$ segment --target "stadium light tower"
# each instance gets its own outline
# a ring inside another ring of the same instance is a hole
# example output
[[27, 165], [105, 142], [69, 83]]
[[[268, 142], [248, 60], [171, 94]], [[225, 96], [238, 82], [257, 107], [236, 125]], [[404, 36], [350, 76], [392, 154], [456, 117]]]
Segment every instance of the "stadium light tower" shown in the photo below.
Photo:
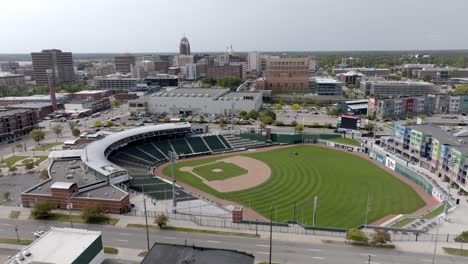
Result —
[[171, 163], [172, 184], [173, 202], [173, 211], [175, 214], [176, 210], [177, 203], [176, 198], [176, 194], [175, 185], [176, 183], [174, 169], [174, 163], [178, 156], [175, 152], [171, 151], [168, 152]]

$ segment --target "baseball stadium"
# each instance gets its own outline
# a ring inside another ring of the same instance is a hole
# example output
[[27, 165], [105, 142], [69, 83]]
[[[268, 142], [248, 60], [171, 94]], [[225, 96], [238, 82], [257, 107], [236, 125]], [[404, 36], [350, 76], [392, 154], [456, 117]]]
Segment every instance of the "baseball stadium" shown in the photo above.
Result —
[[[356, 227], [365, 224], [377, 224], [396, 215], [421, 212], [434, 205], [434, 199], [418, 185], [371, 158], [363, 152], [335, 148], [315, 143], [327, 138], [333, 140], [341, 135], [311, 135], [285, 143], [278, 140], [281, 136], [276, 134], [276, 140], [265, 140], [263, 135], [221, 134], [192, 134], [190, 123], [175, 123], [130, 129], [110, 136], [107, 144], [99, 144], [99, 148], [87, 155], [98, 155], [110, 162], [119, 169], [127, 171], [130, 177], [129, 188], [139, 192], [143, 191], [156, 200], [165, 200], [172, 199], [172, 180], [171, 155], [176, 156], [173, 169], [176, 182], [176, 198], [189, 195], [195, 197], [214, 201], [221, 206], [233, 205], [244, 209], [244, 219], [256, 221], [272, 221], [280, 223], [298, 223], [307, 226], [346, 228]], [[94, 161], [86, 155], [88, 167], [92, 170]]]

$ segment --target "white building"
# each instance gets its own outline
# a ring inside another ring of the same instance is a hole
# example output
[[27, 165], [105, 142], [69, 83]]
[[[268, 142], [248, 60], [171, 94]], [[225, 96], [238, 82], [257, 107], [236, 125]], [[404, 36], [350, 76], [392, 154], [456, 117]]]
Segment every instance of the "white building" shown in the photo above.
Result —
[[259, 110], [262, 104], [262, 92], [232, 92], [228, 89], [220, 88], [179, 88], [168, 91], [158, 92], [145, 97], [129, 101], [129, 112], [143, 112], [143, 106], [148, 113], [193, 114], [222, 114], [226, 115], [243, 111]]
[[384, 81], [366, 80], [360, 82], [360, 88], [363, 93], [367, 95], [392, 96], [408, 96], [425, 95], [430, 93], [437, 92], [437, 88], [433, 84], [425, 82], [407, 81]]
[[178, 55], [174, 57], [174, 63], [176, 67], [180, 67], [185, 65], [188, 64], [193, 64], [194, 62], [194, 56], [192, 55]]
[[199, 69], [200, 69], [199, 65], [191, 63], [192, 64], [187, 64], [181, 67], [181, 72], [184, 76], [186, 80], [195, 80], [199, 78], [200, 77], [200, 73]]
[[63, 264], [82, 263], [99, 264], [103, 262], [105, 258], [101, 233], [100, 231], [92, 231], [80, 229], [66, 228], [56, 228], [52, 227], [49, 231], [22, 250], [14, 256], [6, 263], [59, 263]]
[[260, 53], [256, 51], [252, 51], [254, 52], [249, 52], [247, 58], [247, 71], [254, 71], [254, 70], [258, 73], [260, 73], [261, 69], [261, 53]]

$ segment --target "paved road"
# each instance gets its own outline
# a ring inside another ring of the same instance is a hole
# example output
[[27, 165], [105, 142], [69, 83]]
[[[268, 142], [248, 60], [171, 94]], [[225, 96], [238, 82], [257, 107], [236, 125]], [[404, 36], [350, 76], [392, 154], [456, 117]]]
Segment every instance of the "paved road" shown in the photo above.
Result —
[[[372, 263], [388, 264], [393, 263], [407, 264], [422, 263], [432, 263], [432, 256], [428, 254], [423, 254], [400, 252], [395, 250], [373, 249], [339, 245], [332, 245], [317, 243], [309, 243], [290, 241], [277, 241], [273, 240], [273, 261], [283, 263], [331, 263], [335, 264], [350, 263], [367, 263], [369, 254], [371, 255]], [[150, 244], [157, 241], [169, 243], [178, 243], [183, 244], [186, 240], [189, 245], [195, 244], [199, 246], [228, 248], [252, 253], [256, 256], [256, 260], [267, 260], [269, 249], [268, 240], [264, 238], [249, 238], [192, 233], [150, 230]], [[99, 230], [103, 232], [103, 239], [106, 246], [116, 247], [146, 249], [146, 234], [144, 229], [132, 228], [124, 228], [79, 224], [73, 224], [77, 228], [85, 228], [93, 230]], [[19, 234], [21, 238], [34, 239], [32, 232], [39, 230], [46, 230], [52, 225], [58, 227], [69, 227], [69, 223], [52, 223], [45, 221], [30, 221], [22, 220], [0, 219], [0, 237], [16, 237], [13, 227], [16, 223], [19, 228]], [[437, 263], [466, 263], [466, 258], [442, 256], [437, 256]], [[421, 246], [433, 246], [430, 244], [421, 244]]]

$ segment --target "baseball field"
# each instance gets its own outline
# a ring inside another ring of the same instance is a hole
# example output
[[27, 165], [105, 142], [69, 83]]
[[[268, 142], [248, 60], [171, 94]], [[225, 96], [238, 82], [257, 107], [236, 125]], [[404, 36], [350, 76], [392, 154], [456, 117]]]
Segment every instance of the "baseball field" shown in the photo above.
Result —
[[[289, 220], [295, 220], [307, 225], [312, 225], [314, 196], [318, 196], [318, 203], [315, 226], [349, 228], [364, 224], [369, 201], [368, 224], [388, 215], [411, 213], [426, 205], [414, 189], [386, 171], [364, 158], [342, 151], [316, 146], [294, 146], [266, 151], [219, 156], [176, 162], [176, 176], [177, 180], [221, 199], [233, 201], [251, 208], [266, 218], [270, 218], [270, 207], [273, 206], [273, 221], [281, 222]], [[170, 176], [170, 167], [164, 167], [163, 174]]]

